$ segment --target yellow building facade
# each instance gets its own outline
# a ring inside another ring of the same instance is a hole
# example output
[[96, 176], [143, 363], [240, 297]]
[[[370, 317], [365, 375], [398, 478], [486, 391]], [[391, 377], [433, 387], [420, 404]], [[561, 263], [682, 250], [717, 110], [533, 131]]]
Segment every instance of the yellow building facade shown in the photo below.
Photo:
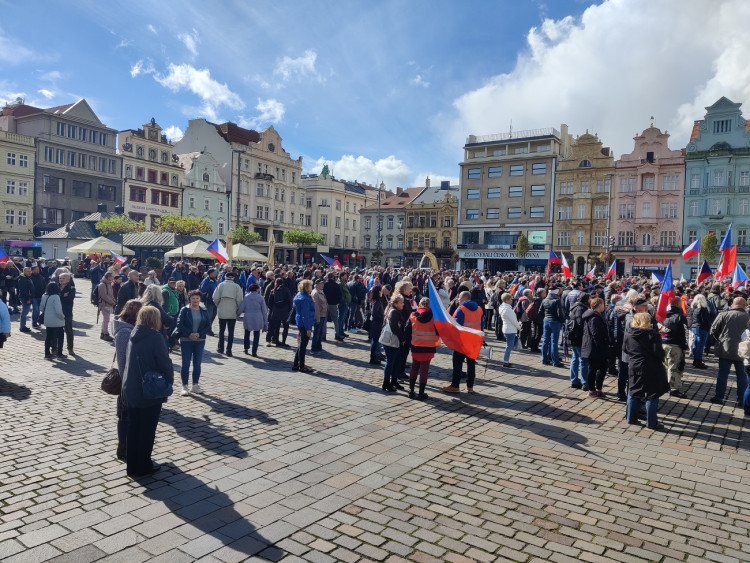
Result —
[[457, 228], [459, 187], [450, 185], [446, 180], [439, 186], [432, 188], [428, 180], [422, 193], [406, 206], [405, 241], [405, 266], [418, 267], [426, 249], [434, 254], [441, 268], [452, 269], [457, 261], [456, 247], [458, 232]]
[[33, 235], [33, 208], [35, 157], [35, 141], [32, 137], [4, 131], [0, 131], [0, 200], [0, 238], [7, 255], [25, 254]]

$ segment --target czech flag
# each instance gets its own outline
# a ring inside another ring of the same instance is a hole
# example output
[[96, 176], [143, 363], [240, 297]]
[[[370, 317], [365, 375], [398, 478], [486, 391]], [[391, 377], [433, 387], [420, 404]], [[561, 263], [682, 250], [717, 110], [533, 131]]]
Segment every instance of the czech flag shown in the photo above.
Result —
[[723, 253], [731, 247], [731, 234], [732, 222], [730, 224], [727, 231], [719, 247], [719, 251]]
[[682, 251], [683, 260], [687, 260], [700, 253], [700, 239], [699, 238]]
[[6, 252], [1, 248], [0, 249], [0, 263], [5, 262], [6, 262], [10, 259], [9, 258]]
[[342, 267], [341, 263], [337, 260], [321, 254], [321, 256], [329, 265], [330, 266], [334, 268], [342, 269]]
[[733, 275], [732, 288], [735, 289], [742, 285], [746, 284], [748, 280], [747, 276], [739, 264], [737, 264], [734, 271]]
[[704, 261], [702, 268], [698, 275], [697, 279], [697, 283], [701, 283], [705, 280], [712, 276], [712, 271], [707, 261]]
[[111, 256], [117, 264], [123, 264], [126, 262], [126, 258], [112, 251], [109, 252]]
[[660, 284], [663, 282], [664, 278], [653, 272], [652, 271], [651, 278], [652, 283], [656, 284]]
[[430, 302], [434, 323], [440, 337], [445, 345], [452, 350], [463, 354], [469, 358], [476, 360], [479, 354], [485, 337], [484, 333], [458, 324], [456, 320], [449, 315], [435, 289], [432, 280], [428, 280], [429, 286], [428, 290]]
[[726, 249], [723, 254], [722, 262], [717, 270], [715, 277], [719, 279], [733, 274], [736, 264], [736, 245]]
[[208, 252], [215, 256], [217, 260], [221, 263], [226, 263], [228, 260], [228, 255], [226, 250], [224, 246], [217, 237], [207, 248]]
[[672, 279], [672, 262], [670, 259], [664, 276], [664, 280], [661, 286], [655, 317], [658, 322], [662, 322], [666, 319], [667, 313], [675, 296], [675, 292]]
[[609, 279], [612, 275], [616, 277], [616, 259], [615, 259], [612, 264], [609, 268], [606, 274], [605, 279]]
[[550, 275], [551, 265], [554, 264], [562, 264], [561, 260], [559, 259], [552, 249], [550, 249], [550, 253], [549, 255], [548, 262], [546, 270], [546, 275], [548, 276]]
[[586, 275], [585, 277], [590, 280], [594, 278], [595, 277], [595, 273], [596, 267], [594, 266]]
[[566, 259], [563, 252], [562, 254], [561, 252], [562, 268], [563, 274], [568, 278], [572, 277], [570, 269]]

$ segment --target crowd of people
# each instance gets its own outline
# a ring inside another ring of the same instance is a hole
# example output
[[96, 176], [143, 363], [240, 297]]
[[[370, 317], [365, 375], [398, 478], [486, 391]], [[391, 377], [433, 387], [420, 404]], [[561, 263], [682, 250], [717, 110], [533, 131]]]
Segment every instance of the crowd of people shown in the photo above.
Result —
[[[237, 320], [243, 322], [243, 353], [257, 359], [263, 333], [266, 347], [290, 348], [290, 366], [293, 371], [311, 372], [307, 358], [330, 352], [357, 331], [368, 335], [370, 366], [382, 370], [382, 389], [386, 394], [408, 389], [409, 398], [425, 400], [431, 360], [442, 343], [432, 308], [443, 307], [456, 323], [506, 343], [500, 369], [511, 370], [514, 353], [539, 354], [542, 369], [565, 369], [572, 388], [584, 391], [593, 399], [604, 398], [606, 374], [616, 376], [616, 399], [625, 402], [624, 417], [630, 424], [641, 424], [644, 407], [647, 427], [658, 428], [658, 399], [667, 394], [677, 399], [685, 398], [682, 378], [688, 356], [697, 370], [706, 370], [705, 358], [712, 348], [719, 362], [713, 403], [724, 404], [730, 370], [735, 367], [738, 403], [750, 417], [750, 392], [741, 342], [749, 338], [746, 288], [732, 288], [726, 283], [676, 283], [675, 296], [660, 322], [655, 317], [660, 287], [641, 277], [606, 279], [565, 278], [558, 274], [490, 274], [478, 271], [431, 271], [401, 268], [337, 269], [319, 265], [265, 267], [257, 264], [235, 267], [227, 264], [180, 261], [169, 262], [158, 277], [156, 270], [141, 274], [136, 265], [93, 260], [83, 272], [91, 283], [90, 298], [101, 319], [100, 339], [115, 342], [115, 363], [123, 377], [123, 390], [118, 399], [118, 457], [126, 461], [129, 476], [150, 475], [157, 467], [150, 458], [162, 400], [146, 400], [137, 382], [147, 370], [159, 370], [171, 383], [174, 379], [169, 353], [181, 354], [179, 395], [202, 394], [201, 371], [207, 339], [216, 338], [216, 353], [233, 357]], [[0, 313], [0, 341], [10, 335], [10, 315], [20, 313], [20, 332], [30, 332], [26, 320], [31, 312], [33, 329], [45, 328], [44, 358], [52, 360], [75, 354], [72, 328], [76, 287], [69, 266], [53, 262], [27, 265], [16, 260], [2, 266], [6, 274], [1, 294], [9, 309]], [[447, 394], [459, 394], [464, 376], [466, 393], [475, 393], [477, 359], [453, 349], [451, 382], [441, 388]], [[289, 344], [290, 326], [296, 326], [296, 342]], [[432, 281], [435, 290], [430, 300], [428, 280]]]

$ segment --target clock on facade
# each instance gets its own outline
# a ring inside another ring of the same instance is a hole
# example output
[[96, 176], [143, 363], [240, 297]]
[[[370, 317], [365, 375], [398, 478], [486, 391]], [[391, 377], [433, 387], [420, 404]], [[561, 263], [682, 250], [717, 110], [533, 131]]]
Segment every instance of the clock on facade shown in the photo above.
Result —
[[274, 152], [275, 150], [275, 145], [273, 143], [269, 143], [268, 145], [268, 149], [270, 152]]

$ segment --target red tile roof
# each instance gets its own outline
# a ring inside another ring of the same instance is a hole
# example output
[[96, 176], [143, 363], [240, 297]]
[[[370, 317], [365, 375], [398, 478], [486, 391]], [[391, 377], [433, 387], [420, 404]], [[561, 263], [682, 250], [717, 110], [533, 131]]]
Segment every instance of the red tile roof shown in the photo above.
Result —
[[[381, 200], [380, 205], [380, 211], [392, 209], [402, 209], [420, 194], [425, 188], [423, 187], [416, 187], [414, 188], [407, 188], [401, 192]], [[362, 209], [365, 210], [377, 210], [378, 206], [377, 202]]]
[[61, 114], [68, 110], [68, 109], [74, 105], [73, 103], [70, 104], [62, 105], [49, 108], [45, 108], [44, 111], [48, 113], [59, 114]]
[[692, 132], [690, 137], [690, 141], [695, 141], [693, 140], [697, 139], [699, 129], [701, 121], [699, 120], [694, 122], [694, 124]]
[[228, 142], [234, 142], [248, 146], [251, 143], [258, 143], [260, 140], [260, 134], [256, 131], [243, 128], [232, 122], [227, 122], [220, 124], [212, 124], [217, 130], [220, 135]]

